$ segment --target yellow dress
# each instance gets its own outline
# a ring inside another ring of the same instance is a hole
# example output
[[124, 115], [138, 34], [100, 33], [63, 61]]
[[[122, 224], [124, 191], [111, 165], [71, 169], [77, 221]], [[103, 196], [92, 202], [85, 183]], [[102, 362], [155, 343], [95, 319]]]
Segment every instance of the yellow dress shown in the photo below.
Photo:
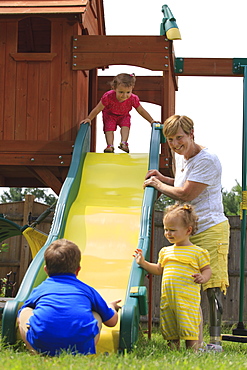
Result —
[[195, 283], [192, 275], [199, 272], [202, 268], [210, 264], [210, 259], [208, 251], [195, 245], [187, 246], [177, 246], [173, 245], [160, 249], [158, 262], [163, 267], [163, 271], [161, 291], [160, 314], [160, 321], [163, 337], [168, 340], [184, 339], [185, 340], [198, 340], [200, 317], [199, 313], [200, 299], [200, 284]]

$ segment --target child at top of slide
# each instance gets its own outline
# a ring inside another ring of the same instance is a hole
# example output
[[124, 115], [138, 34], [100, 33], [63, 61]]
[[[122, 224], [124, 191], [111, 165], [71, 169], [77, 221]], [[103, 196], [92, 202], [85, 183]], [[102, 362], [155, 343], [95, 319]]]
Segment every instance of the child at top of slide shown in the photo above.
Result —
[[114, 153], [114, 131], [120, 126], [121, 142], [118, 148], [128, 153], [129, 153], [128, 139], [131, 123], [130, 118], [131, 118], [129, 113], [133, 106], [137, 111], [137, 112], [151, 124], [156, 122], [142, 106], [138, 96], [132, 93], [136, 80], [135, 74], [120, 73], [110, 83], [112, 90], [106, 92], [102, 97], [100, 101], [97, 105], [89, 114], [86, 118], [82, 120], [81, 124], [90, 123], [102, 110], [103, 124], [103, 130], [105, 135], [107, 146], [104, 151], [106, 153]]

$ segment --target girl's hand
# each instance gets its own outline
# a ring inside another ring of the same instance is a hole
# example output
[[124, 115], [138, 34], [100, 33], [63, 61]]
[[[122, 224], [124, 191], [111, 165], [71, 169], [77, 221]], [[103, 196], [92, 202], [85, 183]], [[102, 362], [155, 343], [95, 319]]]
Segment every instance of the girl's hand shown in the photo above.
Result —
[[194, 282], [198, 284], [202, 284], [206, 281], [205, 280], [203, 276], [201, 273], [197, 273], [191, 276], [194, 278]]
[[160, 121], [152, 120], [150, 123], [151, 127], [153, 123], [156, 123], [161, 124], [161, 122]]
[[85, 119], [81, 121], [80, 125], [83, 124], [89, 123], [91, 126], [91, 119], [87, 118], [85, 118]]
[[135, 251], [135, 254], [132, 256], [135, 257], [136, 263], [140, 265], [144, 262], [144, 258], [142, 253], [142, 249], [138, 249], [138, 247]]

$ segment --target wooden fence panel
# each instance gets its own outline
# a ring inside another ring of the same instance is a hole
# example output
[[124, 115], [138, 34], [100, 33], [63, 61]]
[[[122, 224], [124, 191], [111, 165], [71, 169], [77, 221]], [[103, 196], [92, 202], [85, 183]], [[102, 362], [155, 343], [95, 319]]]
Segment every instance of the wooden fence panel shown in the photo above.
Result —
[[[24, 236], [16, 236], [7, 239], [3, 242], [8, 244], [8, 251], [0, 253], [0, 278], [4, 278], [11, 271], [16, 274], [16, 280], [15, 293], [16, 293], [28, 267], [32, 259], [30, 248]], [[0, 204], [0, 213], [4, 214], [6, 218], [21, 226], [28, 225], [28, 218], [30, 211], [33, 218], [37, 217], [45, 211], [49, 207], [46, 205], [38, 202], [34, 202], [34, 195], [26, 195], [25, 202], [18, 202], [4, 203]], [[51, 214], [35, 228], [47, 234], [49, 233], [53, 215]], [[13, 281], [13, 275], [9, 280]]]
[[[229, 220], [231, 228], [230, 241], [230, 247], [228, 259], [229, 263], [229, 273], [230, 287], [228, 288], [226, 296], [223, 296], [223, 320], [229, 324], [238, 323], [239, 304], [240, 246], [241, 231], [240, 233], [240, 220], [238, 216], [230, 216]], [[16, 288], [18, 288], [31, 260], [31, 253], [26, 239], [22, 236], [16, 236], [5, 241], [9, 246], [9, 251], [0, 254], [0, 278], [5, 276], [11, 271], [16, 272], [17, 283]], [[162, 220], [163, 213], [155, 210], [154, 217], [154, 225], [153, 252], [152, 261], [157, 262], [159, 250], [164, 246], [169, 244], [164, 235]], [[0, 213], [6, 214], [8, 218], [20, 225], [24, 225], [28, 223], [28, 219], [23, 219], [24, 209], [24, 202], [0, 203]], [[152, 283], [152, 317], [153, 323], [158, 323], [160, 315], [159, 312], [160, 294], [161, 276], [153, 276]], [[29, 200], [28, 213], [30, 209], [33, 217], [39, 216], [49, 206]], [[52, 214], [40, 224], [36, 228], [48, 234], [49, 232], [52, 220]], [[205, 292], [202, 295], [202, 306], [204, 321], [208, 323], [208, 304]], [[244, 321], [247, 321], [247, 297], [245, 292], [244, 299]], [[245, 264], [245, 287], [247, 283], [247, 261]], [[145, 283], [148, 288], [149, 285], [149, 279], [145, 278]], [[143, 322], [148, 318], [144, 317]]]

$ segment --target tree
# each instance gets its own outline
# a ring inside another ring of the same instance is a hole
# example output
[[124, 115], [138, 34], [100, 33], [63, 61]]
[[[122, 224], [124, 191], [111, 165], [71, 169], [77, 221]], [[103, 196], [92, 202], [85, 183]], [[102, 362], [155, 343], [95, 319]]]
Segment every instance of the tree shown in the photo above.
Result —
[[160, 211], [164, 211], [166, 207], [175, 203], [175, 200], [172, 199], [167, 196], [166, 196], [163, 194], [162, 193], [156, 201], [155, 204], [155, 210]]
[[242, 197], [242, 188], [238, 181], [236, 180], [235, 179], [236, 185], [232, 188], [230, 192], [228, 192], [223, 190], [222, 193], [223, 199], [224, 211], [226, 216], [237, 215], [241, 214], [240, 213], [240, 204]]
[[2, 196], [1, 194], [1, 202], [4, 203], [9, 202], [22, 201], [25, 199], [25, 195], [28, 194], [32, 194], [35, 196], [35, 200], [38, 201], [42, 202], [48, 205], [52, 205], [57, 199], [57, 197], [52, 194], [49, 194], [45, 193], [49, 190], [47, 190], [36, 188], [10, 188], [9, 191], [4, 191]]

